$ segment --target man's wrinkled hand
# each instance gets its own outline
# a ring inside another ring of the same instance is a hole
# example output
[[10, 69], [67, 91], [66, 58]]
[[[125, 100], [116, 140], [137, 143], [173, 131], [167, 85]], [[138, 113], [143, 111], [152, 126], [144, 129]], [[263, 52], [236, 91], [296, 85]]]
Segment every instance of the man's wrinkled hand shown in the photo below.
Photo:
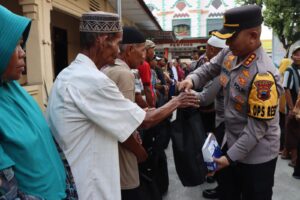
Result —
[[190, 92], [183, 92], [178, 95], [179, 96], [174, 97], [174, 99], [179, 103], [178, 108], [182, 108], [191, 107], [198, 108], [199, 106], [199, 100], [195, 94]]

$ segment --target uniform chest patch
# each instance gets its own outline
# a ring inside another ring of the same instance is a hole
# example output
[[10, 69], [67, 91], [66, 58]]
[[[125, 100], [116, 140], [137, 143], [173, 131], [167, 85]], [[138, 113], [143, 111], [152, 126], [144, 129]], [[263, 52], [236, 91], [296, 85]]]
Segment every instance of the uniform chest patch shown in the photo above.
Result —
[[234, 107], [237, 111], [241, 112], [243, 108], [241, 104], [237, 103], [234, 105]]
[[246, 79], [242, 77], [238, 77], [238, 82], [240, 85], [240, 86], [244, 87], [246, 85], [247, 81]]
[[238, 95], [233, 98], [239, 103], [244, 104], [245, 102], [244, 98], [240, 95]]

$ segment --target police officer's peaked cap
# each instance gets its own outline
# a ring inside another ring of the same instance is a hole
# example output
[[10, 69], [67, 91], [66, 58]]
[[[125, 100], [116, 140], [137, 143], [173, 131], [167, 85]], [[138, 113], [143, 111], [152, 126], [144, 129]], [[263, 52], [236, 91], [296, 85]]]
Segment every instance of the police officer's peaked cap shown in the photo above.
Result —
[[256, 5], [246, 5], [244, 6], [238, 7], [227, 10], [224, 14], [224, 21], [223, 28], [217, 31], [213, 32], [213, 36], [214, 35], [222, 39], [227, 39], [231, 37], [234, 33], [242, 30], [251, 28], [259, 26], [262, 24], [263, 20], [261, 9], [262, 8]]

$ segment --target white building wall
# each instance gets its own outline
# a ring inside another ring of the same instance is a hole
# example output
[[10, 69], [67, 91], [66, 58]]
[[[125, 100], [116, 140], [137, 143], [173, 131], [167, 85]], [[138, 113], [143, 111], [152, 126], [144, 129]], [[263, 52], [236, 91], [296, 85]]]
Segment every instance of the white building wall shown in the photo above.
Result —
[[[179, 0], [181, 1], [175, 0], [144, 0], [152, 12], [154, 16], [158, 19], [158, 21], [164, 30], [169, 31], [173, 29], [172, 23], [174, 19], [191, 19], [190, 28], [190, 36], [183, 36], [186, 37], [207, 37], [207, 18], [218, 18], [218, 19], [222, 18], [222, 14], [226, 10], [235, 7], [235, 0]], [[176, 7], [176, 4], [181, 2], [185, 4], [185, 7], [181, 10]], [[188, 17], [175, 17], [181, 14], [183, 15], [188, 13]], [[216, 6], [215, 2], [219, 2], [219, 6]], [[166, 6], [163, 8], [163, 4]], [[210, 16], [213, 15], [213, 17]]]

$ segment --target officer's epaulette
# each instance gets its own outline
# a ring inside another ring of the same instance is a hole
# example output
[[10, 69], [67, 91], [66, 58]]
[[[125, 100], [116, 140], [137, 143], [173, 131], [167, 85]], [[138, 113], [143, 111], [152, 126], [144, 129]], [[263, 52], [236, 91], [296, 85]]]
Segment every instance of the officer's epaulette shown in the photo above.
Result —
[[251, 65], [251, 63], [255, 60], [256, 56], [256, 54], [255, 53], [251, 53], [243, 63], [244, 66], [249, 67], [247, 66]]

